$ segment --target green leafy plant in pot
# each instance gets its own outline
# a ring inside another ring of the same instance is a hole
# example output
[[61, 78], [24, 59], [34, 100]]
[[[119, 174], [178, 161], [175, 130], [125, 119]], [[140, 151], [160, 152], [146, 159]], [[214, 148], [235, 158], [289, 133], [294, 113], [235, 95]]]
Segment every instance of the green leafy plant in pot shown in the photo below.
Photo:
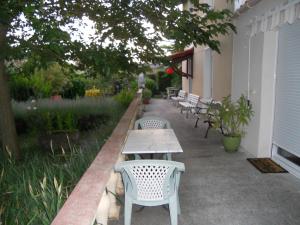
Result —
[[152, 91], [146, 88], [143, 90], [142, 97], [144, 105], [145, 104], [149, 104], [149, 102], [152, 96]]
[[210, 114], [214, 115], [212, 118], [212, 123], [214, 128], [222, 128], [223, 134], [223, 143], [224, 147], [227, 152], [233, 152], [237, 151], [240, 145], [242, 136], [245, 136], [244, 126], [248, 125], [254, 113], [252, 109], [252, 104], [248, 101], [244, 95], [241, 95], [239, 99], [235, 102], [232, 102], [230, 96], [225, 97], [219, 107], [209, 108], [208, 111]]

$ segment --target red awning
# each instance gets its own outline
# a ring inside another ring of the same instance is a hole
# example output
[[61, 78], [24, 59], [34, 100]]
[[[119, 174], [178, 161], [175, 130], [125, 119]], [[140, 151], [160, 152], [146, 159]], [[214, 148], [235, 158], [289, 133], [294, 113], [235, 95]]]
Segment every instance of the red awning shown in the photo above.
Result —
[[180, 62], [189, 59], [187, 58], [192, 58], [194, 53], [194, 48], [189, 48], [191, 49], [187, 49], [187, 50], [175, 53], [169, 56], [174, 63]]
[[[171, 60], [173, 64], [177, 64], [182, 62], [183, 61], [188, 60], [188, 62], [189, 66], [186, 66], [190, 68], [185, 72], [181, 71], [177, 69], [175, 71], [183, 76], [187, 78], [189, 77], [193, 77], [193, 60], [194, 48], [191, 48], [184, 51], [178, 52], [171, 55], [169, 57]], [[173, 67], [176, 68], [176, 66]]]

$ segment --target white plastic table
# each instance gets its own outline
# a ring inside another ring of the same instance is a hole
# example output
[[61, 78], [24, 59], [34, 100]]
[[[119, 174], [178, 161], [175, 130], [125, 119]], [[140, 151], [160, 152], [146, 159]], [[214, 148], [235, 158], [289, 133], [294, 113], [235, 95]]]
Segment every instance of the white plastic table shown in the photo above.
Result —
[[183, 151], [179, 142], [173, 130], [174, 129], [146, 129], [144, 130], [129, 130], [128, 133], [126, 141], [125, 139], [125, 144], [122, 151], [123, 154], [139, 154], [170, 153], [182, 153]]

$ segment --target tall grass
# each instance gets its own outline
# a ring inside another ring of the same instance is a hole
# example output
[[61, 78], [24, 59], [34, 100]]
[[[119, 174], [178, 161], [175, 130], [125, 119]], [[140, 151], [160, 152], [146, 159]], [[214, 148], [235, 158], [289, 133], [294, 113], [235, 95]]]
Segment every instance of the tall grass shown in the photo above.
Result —
[[95, 156], [96, 150], [86, 151], [72, 147], [71, 153], [63, 153], [60, 155], [56, 155], [45, 157], [40, 157], [40, 155], [35, 155], [25, 162], [18, 164], [8, 160], [6, 163], [1, 163], [1, 195], [1, 217], [2, 223], [6, 225], [15, 224], [50, 224], [70, 192], [91, 161]]
[[[22, 162], [16, 162], [10, 157], [4, 158], [4, 154], [1, 154], [0, 165], [0, 218], [3, 225], [9, 225], [13, 224], [20, 225], [43, 225], [50, 224], [60, 208], [82, 175], [96, 155], [102, 145], [111, 133], [124, 111], [124, 109], [112, 99], [105, 99], [99, 100], [85, 99], [80, 102], [80, 107], [72, 100], [52, 102], [45, 100], [35, 102], [37, 110], [63, 110], [67, 108], [83, 114], [87, 112], [102, 112], [110, 115], [108, 123], [103, 124], [96, 130], [87, 132], [82, 135], [83, 139], [80, 146], [76, 147], [69, 143], [69, 149], [62, 149], [60, 153], [37, 151], [32, 143], [32, 137], [23, 137], [21, 145], [22, 149], [25, 153]], [[29, 111], [27, 108], [32, 102], [14, 104], [16, 116], [22, 116]]]

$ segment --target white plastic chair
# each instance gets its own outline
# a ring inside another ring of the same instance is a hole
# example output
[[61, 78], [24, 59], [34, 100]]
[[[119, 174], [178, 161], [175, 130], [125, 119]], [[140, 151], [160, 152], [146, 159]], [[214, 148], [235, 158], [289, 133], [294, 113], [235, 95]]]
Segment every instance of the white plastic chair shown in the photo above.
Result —
[[142, 117], [142, 118], [135, 121], [134, 129], [170, 129], [171, 127], [169, 121], [165, 119], [159, 117], [151, 116], [145, 116], [147, 117]]
[[171, 225], [177, 225], [178, 216], [180, 213], [180, 208], [178, 194], [179, 185], [181, 172], [184, 172], [185, 168], [183, 163], [163, 160], [135, 160], [131, 161], [127, 161], [119, 163], [115, 167], [115, 171], [121, 173], [123, 179], [125, 191], [125, 208], [124, 225], [130, 225], [131, 223], [132, 204], [135, 204], [143, 206], [156, 206], [168, 204], [169, 206], [171, 221]]

